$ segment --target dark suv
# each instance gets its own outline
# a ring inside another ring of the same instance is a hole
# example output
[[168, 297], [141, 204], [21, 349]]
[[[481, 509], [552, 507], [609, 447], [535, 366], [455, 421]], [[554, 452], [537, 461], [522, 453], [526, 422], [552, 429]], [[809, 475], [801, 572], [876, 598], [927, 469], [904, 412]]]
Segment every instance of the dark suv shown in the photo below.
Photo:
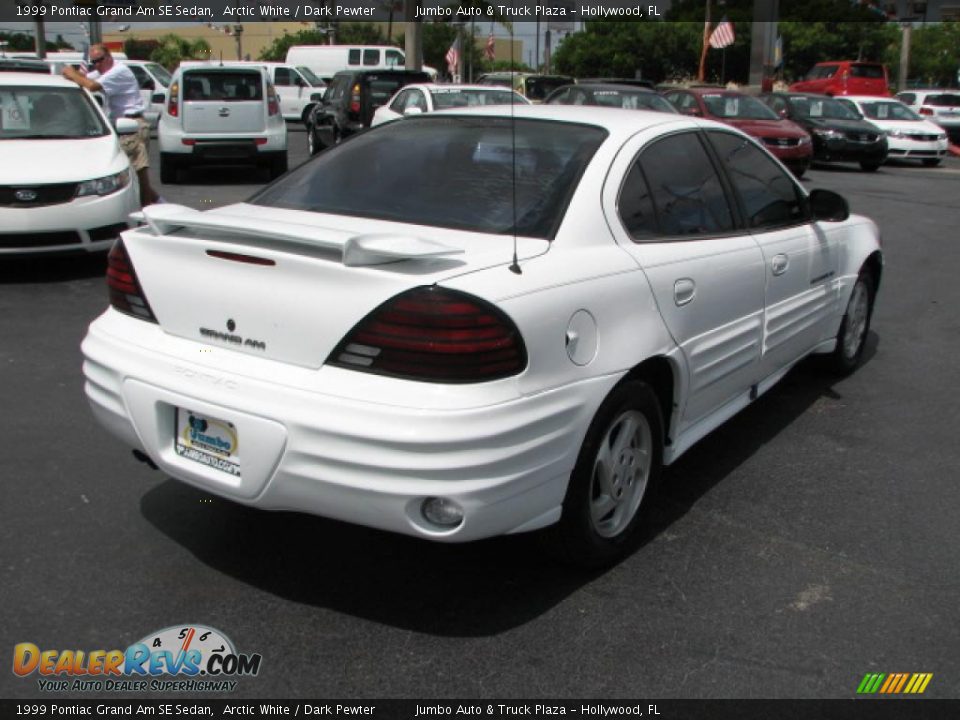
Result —
[[367, 71], [343, 71], [335, 74], [329, 84], [321, 102], [314, 107], [306, 122], [308, 146], [311, 155], [339, 142], [353, 134], [369, 127], [375, 110], [386, 103], [400, 88], [409, 84], [431, 82], [430, 76], [426, 72], [403, 70], [371, 70]]

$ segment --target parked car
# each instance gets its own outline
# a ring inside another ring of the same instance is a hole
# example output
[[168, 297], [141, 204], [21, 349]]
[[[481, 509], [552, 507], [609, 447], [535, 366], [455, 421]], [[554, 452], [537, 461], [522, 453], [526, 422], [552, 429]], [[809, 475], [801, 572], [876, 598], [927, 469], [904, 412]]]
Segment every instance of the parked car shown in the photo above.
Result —
[[0, 248], [0, 255], [106, 250], [131, 223], [128, 216], [139, 208], [139, 191], [135, 172], [131, 170], [127, 156], [119, 146], [117, 133], [134, 133], [139, 128], [135, 120], [119, 119], [115, 131], [89, 93], [63, 78], [48, 74], [0, 72]]
[[[286, 57], [286, 64], [301, 67], [307, 67], [318, 77], [328, 84], [338, 72], [349, 71], [404, 70], [406, 60], [404, 51], [392, 46], [375, 46], [341, 45], [297, 45], [289, 47]], [[423, 71], [429, 75], [428, 83], [434, 81], [438, 75], [437, 70], [429, 66], [423, 66]]]
[[279, 98], [281, 113], [285, 120], [305, 122], [316, 101], [312, 98], [318, 94], [321, 98], [326, 87], [325, 83], [307, 67], [303, 66], [298, 67], [285, 63], [261, 61], [220, 61], [214, 62], [182, 61], [179, 67], [198, 67], [206, 65], [241, 67], [260, 67], [264, 69]]
[[508, 71], [483, 74], [476, 80], [480, 84], [512, 88], [534, 103], [543, 102], [551, 92], [562, 86], [574, 83], [574, 78], [560, 75], [542, 75], [538, 74]]
[[637, 78], [608, 78], [598, 77], [596, 78], [577, 78], [575, 82], [578, 84], [605, 84], [626, 85], [651, 89], [655, 89], [655, 82]]
[[782, 117], [788, 118], [809, 132], [813, 140], [814, 160], [823, 162], [846, 161], [858, 162], [864, 171], [875, 171], [887, 158], [888, 146], [885, 134], [876, 126], [865, 120], [854, 110], [835, 99], [824, 95], [793, 93], [771, 93], [760, 98]]
[[664, 95], [681, 113], [697, 117], [702, 117], [726, 123], [738, 128], [761, 141], [770, 152], [788, 166], [797, 177], [801, 177], [809, 166], [813, 156], [813, 145], [809, 134], [804, 128], [792, 121], [780, 116], [756, 98], [738, 92], [714, 88], [690, 88], [668, 90]]
[[25, 72], [44, 74], [50, 74], [49, 67], [44, 63], [38, 59], [34, 60], [27, 58], [0, 57], [0, 72], [16, 72], [20, 73]]
[[662, 467], [774, 385], [794, 363], [810, 353], [827, 353], [841, 373], [859, 365], [883, 266], [876, 225], [828, 189], [808, 192], [764, 149], [732, 126], [676, 115], [543, 105], [449, 110], [384, 124], [328, 150], [242, 203], [206, 211], [165, 204], [144, 209], [144, 225], [127, 232], [110, 253], [111, 306], [90, 327], [82, 345], [87, 396], [97, 418], [111, 433], [165, 473], [210, 493], [258, 508], [305, 512], [440, 542], [458, 542], [546, 528], [569, 558], [588, 564], [610, 563], [629, 551]]
[[378, 71], [349, 71], [336, 73], [321, 101], [316, 105], [307, 119], [306, 127], [308, 151], [312, 155], [343, 140], [358, 132], [371, 126], [375, 111], [389, 101], [400, 88], [413, 84], [431, 82], [428, 73], [418, 71], [396, 70]]
[[855, 96], [837, 98], [839, 102], [847, 104], [885, 133], [888, 145], [888, 158], [919, 159], [926, 166], [937, 166], [948, 152], [948, 141], [946, 132], [939, 126], [924, 119], [898, 100], [886, 98]]
[[590, 105], [635, 110], [651, 110], [661, 112], [676, 113], [677, 111], [664, 97], [652, 90], [634, 86], [622, 85], [578, 82], [577, 84], [564, 86], [553, 91], [545, 100], [545, 104], [568, 105]]
[[896, 99], [902, 102], [920, 115], [940, 126], [947, 132], [950, 142], [956, 145], [960, 145], [960, 89], [924, 89], [898, 93]]
[[158, 131], [160, 150], [160, 173], [163, 184], [178, 182], [180, 171], [199, 165], [253, 164], [265, 167], [273, 179], [287, 171], [287, 131], [276, 93], [264, 70], [259, 67], [206, 66], [178, 68], [173, 77], [169, 91], [167, 105], [160, 120]]
[[388, 102], [375, 110], [371, 123], [372, 127], [409, 115], [458, 108], [492, 105], [530, 104], [526, 98], [511, 90], [497, 87], [459, 84], [424, 84], [404, 86]]
[[831, 61], [818, 63], [807, 73], [803, 80], [794, 83], [789, 86], [790, 91], [794, 92], [823, 94], [831, 96], [840, 95], [858, 95], [891, 96], [887, 67], [881, 63], [854, 61]]

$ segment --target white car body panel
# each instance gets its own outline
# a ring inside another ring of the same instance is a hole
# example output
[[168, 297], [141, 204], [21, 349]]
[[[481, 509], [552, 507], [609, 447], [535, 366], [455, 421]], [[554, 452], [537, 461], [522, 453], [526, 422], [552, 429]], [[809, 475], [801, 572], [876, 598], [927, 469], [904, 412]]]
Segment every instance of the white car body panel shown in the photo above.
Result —
[[406, 92], [413, 92], [418, 93], [426, 108], [415, 113], [416, 114], [428, 113], [436, 111], [433, 94], [434, 92], [447, 93], [453, 93], [464, 90], [481, 93], [504, 92], [512, 93], [517, 105], [527, 105], [532, 104], [526, 98], [508, 88], [480, 85], [456, 84], [414, 84], [405, 86], [396, 92], [386, 103], [375, 110], [371, 122], [371, 128], [403, 117], [405, 113], [396, 112], [392, 107], [398, 96]]
[[[240, 204], [200, 214], [207, 220], [177, 229], [176, 211], [146, 210], [147, 225], [125, 233], [124, 243], [159, 325], [109, 309], [93, 323], [82, 345], [87, 396], [99, 421], [126, 444], [143, 450], [162, 471], [197, 487], [257, 507], [307, 512], [429, 539], [457, 542], [544, 527], [559, 519], [567, 485], [588, 426], [604, 399], [626, 375], [645, 362], [665, 363], [674, 379], [664, 414], [668, 444], [663, 459], [668, 463], [772, 385], [802, 355], [831, 347], [857, 272], [878, 247], [876, 225], [861, 217], [757, 236], [744, 231], [722, 238], [636, 244], [626, 235], [615, 210], [621, 180], [637, 151], [665, 131], [727, 126], [661, 114], [585, 108], [542, 106], [514, 109], [518, 115], [603, 125], [610, 133], [586, 168], [553, 241], [501, 236]], [[497, 306], [517, 327], [527, 350], [527, 367], [517, 375], [481, 383], [449, 384], [397, 379], [324, 364], [334, 346], [379, 304], [405, 290], [430, 285], [460, 291]], [[172, 449], [176, 407], [234, 424], [243, 449], [240, 479], [184, 458]], [[464, 509], [464, 521], [452, 529], [430, 524], [419, 511], [423, 499], [434, 496], [450, 497]], [[391, 237], [355, 266], [345, 263], [353, 238], [373, 234]], [[774, 285], [769, 276], [770, 259], [787, 253], [798, 276]], [[251, 253], [276, 265], [233, 263], [207, 255], [209, 251]], [[200, 329], [234, 333], [263, 342], [264, 348], [223, 342]], [[687, 277], [697, 280], [693, 302], [676, 305], [676, 282]], [[383, 264], [377, 254], [393, 244], [410, 259]], [[443, 256], [421, 256], [424, 242], [460, 251]], [[811, 290], [808, 273], [831, 273]], [[502, 117], [503, 109], [466, 113]], [[521, 273], [510, 271], [515, 247]]]

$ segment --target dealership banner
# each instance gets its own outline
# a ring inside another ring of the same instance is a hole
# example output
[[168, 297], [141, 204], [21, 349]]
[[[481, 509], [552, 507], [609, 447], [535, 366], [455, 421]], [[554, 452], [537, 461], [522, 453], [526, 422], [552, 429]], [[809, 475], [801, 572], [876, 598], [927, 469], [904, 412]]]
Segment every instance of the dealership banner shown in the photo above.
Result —
[[[381, 0], [267, 0], [260, 2], [245, 2], [241, 0], [182, 0], [175, 2], [164, 0], [0, 0], [0, 21], [95, 21], [131, 23], [144, 22], [158, 23], [189, 22], [234, 23], [268, 21], [301, 22], [308, 26], [318, 22], [343, 21], [397, 21], [400, 13], [390, 11], [392, 3]], [[415, 19], [421, 21], [452, 21], [545, 22], [552, 23], [601, 20], [641, 21], [659, 21], [665, 18], [670, 3], [653, 0], [496, 0], [480, 3], [469, 0], [420, 0], [415, 10]]]

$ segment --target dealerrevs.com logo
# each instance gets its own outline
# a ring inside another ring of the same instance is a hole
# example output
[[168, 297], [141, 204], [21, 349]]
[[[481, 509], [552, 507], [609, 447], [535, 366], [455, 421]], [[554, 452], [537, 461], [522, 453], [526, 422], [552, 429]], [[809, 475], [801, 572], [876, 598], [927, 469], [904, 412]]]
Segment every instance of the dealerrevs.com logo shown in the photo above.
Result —
[[172, 691], [194, 692], [199, 691], [227, 692], [236, 689], [238, 677], [258, 675], [262, 655], [237, 653], [232, 642], [221, 631], [202, 625], [192, 624], [170, 627], [149, 635], [125, 649], [102, 650], [42, 649], [34, 643], [24, 642], [14, 646], [13, 673], [24, 678], [37, 674], [38, 690], [46, 692], [77, 691], [117, 692]]

